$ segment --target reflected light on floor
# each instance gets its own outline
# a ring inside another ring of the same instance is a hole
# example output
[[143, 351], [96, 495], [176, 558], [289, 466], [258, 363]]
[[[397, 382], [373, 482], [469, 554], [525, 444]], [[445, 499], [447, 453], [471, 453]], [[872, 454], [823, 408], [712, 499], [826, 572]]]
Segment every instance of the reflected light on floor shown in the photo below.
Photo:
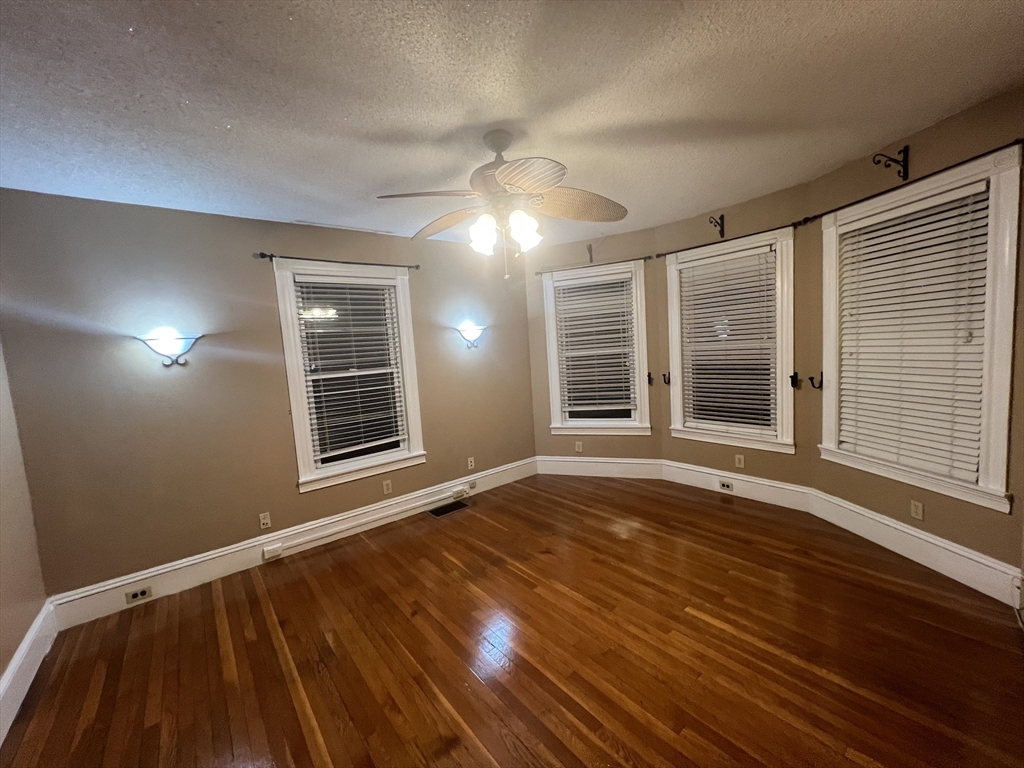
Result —
[[482, 680], [487, 680], [503, 672], [511, 672], [512, 660], [515, 654], [513, 643], [515, 635], [515, 627], [511, 620], [503, 613], [498, 611], [489, 618], [483, 627], [477, 641], [477, 649], [473, 664], [473, 672]]

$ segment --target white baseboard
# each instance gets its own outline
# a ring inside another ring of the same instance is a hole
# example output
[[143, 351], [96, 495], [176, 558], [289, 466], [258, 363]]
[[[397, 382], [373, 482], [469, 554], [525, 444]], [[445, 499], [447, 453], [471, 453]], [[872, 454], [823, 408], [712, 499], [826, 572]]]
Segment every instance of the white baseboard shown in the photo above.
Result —
[[727, 480], [733, 484], [733, 495], [807, 512], [830, 522], [1009, 605], [1016, 607], [1020, 591], [1021, 570], [1013, 566], [819, 490], [798, 485], [660, 459], [628, 459], [567, 456], [563, 457], [537, 457], [538, 473], [627, 478], [658, 478], [703, 489], [719, 491], [719, 480]]
[[43, 659], [50, 649], [57, 634], [51, 603], [48, 599], [42, 607], [0, 678], [0, 745], [3, 742]]
[[532, 457], [395, 498], [184, 559], [48, 598], [0, 680], [0, 744], [7, 732], [38, 669], [58, 631], [125, 609], [124, 592], [149, 585], [155, 598], [175, 593], [260, 564], [264, 547], [281, 543], [283, 555], [294, 553], [418, 513], [450, 499], [454, 491], [476, 480], [478, 493], [539, 473], [584, 476], [661, 479], [718, 492], [720, 479], [731, 481], [734, 495], [811, 513], [1007, 604], [1017, 606], [1021, 571], [1013, 566], [912, 527], [816, 489], [659, 459], [645, 459], [541, 456]]
[[113, 613], [126, 608], [124, 593], [145, 586], [150, 588], [153, 598], [173, 594], [263, 563], [263, 547], [280, 544], [285, 556], [415, 514], [451, 499], [453, 491], [475, 481], [477, 486], [474, 492], [480, 492], [536, 474], [536, 463], [533, 457], [481, 472], [388, 500], [247, 540], [239, 543], [51, 597], [48, 602], [52, 605], [54, 622], [58, 631]]

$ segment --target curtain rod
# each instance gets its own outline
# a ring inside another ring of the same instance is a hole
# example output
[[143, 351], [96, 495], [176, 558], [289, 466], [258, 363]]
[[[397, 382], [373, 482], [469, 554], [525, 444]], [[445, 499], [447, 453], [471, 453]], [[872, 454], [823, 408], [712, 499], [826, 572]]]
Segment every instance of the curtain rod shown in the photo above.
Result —
[[420, 264], [406, 265], [408, 264], [395, 264], [355, 261], [346, 261], [285, 256], [271, 253], [260, 252], [253, 254], [253, 258], [261, 260], [272, 260], [276, 258], [284, 258], [295, 260], [323, 263], [325, 263], [389, 267], [393, 267], [420, 270]]
[[[845, 208], [871, 200], [905, 186], [907, 182], [902, 185], [878, 192], [807, 217], [789, 224], [793, 228], [804, 226], [816, 220]], [[987, 155], [995, 153], [1016, 145], [1024, 144], [1024, 136], [1001, 146], [986, 151], [913, 180], [912, 184], [971, 162]], [[717, 240], [710, 243], [691, 246], [676, 250], [655, 254], [654, 258], [662, 258], [675, 253], [679, 253], [717, 243], [741, 239], [767, 233], [782, 228], [777, 226], [740, 236]]]
[[594, 266], [600, 266], [638, 261], [643, 261], [652, 260], [653, 256], [648, 255], [641, 257], [636, 257], [606, 262], [591, 263], [579, 265], [563, 267], [554, 267], [543, 270], [539, 270], [535, 272], [536, 276], [557, 271], [564, 271], [584, 268]]

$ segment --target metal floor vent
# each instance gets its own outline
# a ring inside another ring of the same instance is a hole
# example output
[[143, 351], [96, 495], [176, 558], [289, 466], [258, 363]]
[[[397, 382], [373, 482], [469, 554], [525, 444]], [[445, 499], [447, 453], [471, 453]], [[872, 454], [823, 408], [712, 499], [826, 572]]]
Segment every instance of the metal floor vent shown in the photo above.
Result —
[[463, 501], [454, 501], [432, 509], [428, 512], [435, 517], [441, 517], [455, 511], [466, 508], [470, 505]]

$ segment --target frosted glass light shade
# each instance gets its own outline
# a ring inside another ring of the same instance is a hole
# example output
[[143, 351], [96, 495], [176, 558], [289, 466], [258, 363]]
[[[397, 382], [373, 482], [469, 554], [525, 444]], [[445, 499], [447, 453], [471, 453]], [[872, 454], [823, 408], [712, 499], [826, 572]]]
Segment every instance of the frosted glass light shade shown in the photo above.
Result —
[[489, 214], [482, 214], [469, 229], [470, 239], [470, 244], [473, 250], [484, 255], [493, 255], [494, 249], [497, 239], [497, 226], [495, 218]]
[[537, 231], [539, 226], [538, 221], [523, 210], [515, 210], [509, 216], [510, 235], [519, 244], [521, 252], [527, 252], [541, 242], [543, 238]]

